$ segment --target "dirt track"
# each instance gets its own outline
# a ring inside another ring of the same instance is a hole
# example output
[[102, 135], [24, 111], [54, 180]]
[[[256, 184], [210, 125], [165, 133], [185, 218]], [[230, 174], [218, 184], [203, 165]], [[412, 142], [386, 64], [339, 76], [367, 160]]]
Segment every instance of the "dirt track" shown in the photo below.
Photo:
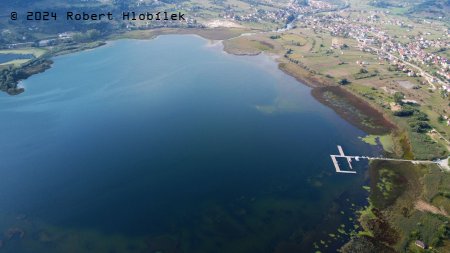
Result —
[[418, 200], [415, 204], [415, 208], [420, 211], [425, 212], [429, 212], [435, 214], [443, 215], [444, 216], [449, 217], [448, 213], [444, 210], [442, 208], [440, 209], [422, 200]]

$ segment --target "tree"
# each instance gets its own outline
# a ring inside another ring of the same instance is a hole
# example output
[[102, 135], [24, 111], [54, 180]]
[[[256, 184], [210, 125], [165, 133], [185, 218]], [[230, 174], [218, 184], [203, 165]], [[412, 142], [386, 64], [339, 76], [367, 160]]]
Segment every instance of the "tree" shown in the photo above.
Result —
[[402, 117], [408, 117], [413, 115], [414, 114], [414, 110], [409, 108], [405, 108], [399, 111], [397, 111], [393, 113], [395, 116]]
[[428, 115], [423, 112], [419, 111], [416, 111], [415, 114], [415, 118], [420, 121], [429, 121]]
[[88, 30], [86, 33], [86, 37], [90, 40], [94, 40], [97, 39], [101, 35], [100, 31], [99, 31], [95, 29], [91, 29], [92, 30]]
[[368, 70], [364, 68], [361, 68], [359, 71], [360, 74], [364, 74], [368, 73]]
[[99, 38], [101, 34], [98, 30], [94, 29], [91, 29], [84, 33], [77, 33], [72, 36], [73, 40], [77, 42], [86, 42], [93, 41]]
[[404, 103], [402, 102], [405, 97], [404, 93], [400, 92], [395, 92], [394, 95], [394, 99], [395, 103], [400, 104]]
[[410, 128], [411, 126], [412, 130], [418, 133], [425, 133], [432, 129], [432, 127], [426, 122], [418, 121], [420, 122], [416, 122], [410, 123]]

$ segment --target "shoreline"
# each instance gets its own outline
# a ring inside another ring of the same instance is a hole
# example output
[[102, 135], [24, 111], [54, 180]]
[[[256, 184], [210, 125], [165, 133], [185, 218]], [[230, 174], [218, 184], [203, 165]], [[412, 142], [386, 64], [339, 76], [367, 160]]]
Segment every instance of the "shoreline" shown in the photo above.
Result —
[[[268, 56], [276, 63], [279, 70], [288, 75], [295, 78], [301, 85], [305, 85], [312, 88], [311, 95], [320, 103], [332, 109], [343, 119], [368, 134], [389, 134], [397, 132], [398, 126], [388, 119], [385, 114], [372, 105], [367, 101], [342, 87], [327, 81], [318, 79], [318, 76], [304, 70], [304, 75], [291, 71], [286, 66], [290, 63], [282, 62], [282, 55], [275, 53], [268, 54]], [[224, 41], [236, 38], [240, 36], [212, 36], [208, 33], [220, 32], [228, 29], [208, 29], [205, 31], [199, 31], [202, 29], [195, 29], [191, 32], [189, 29], [149, 30], [151, 36], [146, 38], [131, 38], [126, 36], [112, 39], [111, 42], [120, 39], [134, 39], [151, 40], [164, 35], [194, 35], [210, 41], [221, 42], [222, 46], [221, 51], [233, 56], [257, 56], [265, 52], [259, 49], [254, 52], [247, 52], [243, 51], [235, 52], [226, 47]], [[349, 115], [349, 112], [344, 108], [337, 106], [323, 98], [321, 94], [329, 90], [338, 93], [338, 96], [346, 100], [354, 107], [359, 110], [369, 118], [374, 118], [376, 123], [382, 124], [382, 129], [375, 129], [374, 127], [366, 126], [360, 123], [360, 119]], [[246, 29], [239, 29], [245, 33]]]
[[[270, 55], [274, 56], [273, 59], [278, 65], [278, 69], [297, 80], [301, 84], [312, 88], [311, 95], [320, 103], [330, 108], [346, 121], [370, 135], [373, 134], [393, 134], [397, 135], [399, 128], [387, 115], [365, 99], [358, 95], [320, 75], [313, 73], [301, 66], [295, 64], [284, 59], [280, 52], [270, 52]], [[245, 52], [245, 50], [227, 47], [227, 43], [223, 43], [223, 51], [229, 54], [239, 56], [254, 56], [266, 52], [257, 48], [255, 51]], [[339, 99], [343, 99], [351, 108], [346, 108], [342, 106], [338, 106], [325, 98], [323, 94], [330, 91], [333, 92]], [[356, 109], [363, 118], [355, 117], [350, 110]], [[372, 126], [368, 126], [360, 122], [367, 120], [373, 120]], [[382, 126], [378, 128], [373, 126], [378, 124]], [[274, 50], [274, 47], [269, 48]]]
[[[311, 94], [316, 100], [332, 109], [342, 118], [370, 135], [382, 135], [389, 134], [398, 129], [397, 126], [385, 118], [384, 114], [373, 107], [367, 102], [361, 99], [352, 93], [339, 86], [326, 86], [324, 87], [316, 87], [312, 89]], [[326, 93], [330, 93], [337, 98], [329, 98]], [[344, 103], [340, 105], [338, 103], [341, 98]]]
[[[340, 86], [325, 80], [321, 80], [309, 72], [300, 68], [298, 69], [305, 71], [304, 75], [294, 72], [285, 66], [290, 63], [279, 62], [278, 68], [288, 75], [292, 76], [299, 82], [312, 88], [311, 93], [314, 98], [322, 104], [332, 109], [342, 118], [368, 134], [387, 134], [392, 133], [398, 130], [398, 126], [385, 116], [387, 115], [371, 105], [368, 101]], [[344, 98], [352, 106], [361, 111], [369, 117], [367, 118], [373, 118], [375, 122], [381, 124], [384, 129], [375, 129], [374, 127], [366, 126], [360, 122], [360, 119], [354, 117], [344, 108], [335, 105], [324, 97], [324, 92], [332, 92], [340, 98]]]
[[[320, 103], [330, 108], [346, 121], [370, 135], [371, 134], [388, 134], [392, 133], [397, 135], [398, 126], [387, 117], [384, 113], [380, 111], [363, 98], [332, 82], [324, 78], [290, 62], [286, 62], [279, 53], [271, 52], [270, 56], [277, 64], [280, 71], [294, 78], [301, 84], [312, 88], [311, 95]], [[25, 80], [33, 75], [44, 72], [52, 67], [52, 58], [58, 56], [94, 49], [106, 45], [110, 42], [123, 39], [151, 40], [163, 35], [194, 35], [210, 41], [220, 42], [222, 46], [221, 50], [228, 54], [238, 56], [257, 56], [265, 51], [257, 49], [252, 52], [241, 50], [236, 51], [230, 50], [224, 42], [240, 37], [242, 34], [257, 31], [253, 29], [239, 28], [220, 28], [200, 29], [172, 28], [166, 29], [139, 30], [113, 35], [103, 41], [98, 41], [73, 45], [49, 53], [41, 58], [42, 63], [33, 66], [33, 64], [28, 64], [18, 68], [20, 70], [26, 70], [29, 65], [36, 70], [28, 73], [15, 80], [16, 84], [16, 88], [10, 91], [4, 91], [11, 95], [17, 95], [27, 91], [23, 87], [19, 87], [20, 81]], [[360, 112], [365, 117], [374, 119], [374, 123], [381, 124], [383, 129], [378, 129], [362, 124], [363, 119], [352, 114], [350, 109], [335, 104], [323, 95], [327, 92], [331, 92], [337, 95], [338, 99], [344, 99], [352, 107]], [[264, 43], [265, 46], [270, 43]]]
[[[18, 95], [27, 91], [23, 87], [19, 87], [20, 82], [36, 74], [42, 73], [51, 68], [52, 62], [51, 58], [58, 56], [94, 49], [102, 46], [107, 45], [108, 41], [113, 41], [121, 39], [135, 39], [150, 40], [162, 35], [180, 34], [181, 35], [196, 35], [208, 40], [221, 41], [233, 38], [249, 32], [256, 31], [255, 29], [237, 28], [221, 28], [203, 29], [195, 28], [191, 29], [187, 28], [158, 28], [160, 29], [142, 30], [138, 30], [122, 33], [114, 34], [104, 38], [106, 40], [99, 40], [83, 43], [75, 43], [71, 45], [65, 45], [66, 48], [51, 47], [46, 54], [18, 67], [13, 67], [13, 70], [17, 70], [20, 72], [24, 72], [27, 74], [20, 74], [8, 82], [0, 83], [0, 91], [12, 96]], [[27, 71], [29, 67], [36, 71]], [[5, 66], [4, 71], [10, 71]], [[135, 34], [130, 34], [134, 32]]]
[[[383, 112], [381, 112], [364, 99], [345, 89], [335, 84], [323, 80], [319, 80], [318, 76], [311, 73], [305, 70], [304, 75], [291, 71], [286, 67], [288, 63], [282, 61], [282, 55], [275, 53], [269, 53], [272, 60], [277, 63], [277, 68], [284, 73], [294, 78], [301, 84], [312, 88], [311, 95], [320, 103], [334, 110], [341, 118], [370, 135], [371, 134], [388, 134], [395, 133], [398, 129], [397, 125], [388, 119]], [[212, 41], [221, 42], [222, 46], [222, 51], [228, 54], [236, 56], [258, 56], [264, 52], [261, 50], [256, 50], [253, 52], [247, 52], [243, 51], [235, 52], [226, 47], [224, 41], [236, 38], [240, 36], [212, 36], [208, 33], [227, 30], [227, 28], [222, 29], [207, 29], [206, 32], [196, 28], [192, 31], [184, 29], [156, 30], [151, 32], [151, 37], [147, 38], [138, 38], [145, 40], [151, 40], [163, 35], [193, 35], [198, 36], [206, 40]], [[340, 94], [337, 95], [346, 100], [352, 106], [369, 118], [375, 118], [374, 123], [378, 123], [382, 125], [382, 129], [375, 129], [375, 127], [366, 126], [360, 123], [360, 118], [352, 117], [346, 109], [335, 105], [321, 97], [321, 93], [330, 89]], [[135, 39], [137, 38], [129, 38], [125, 36], [123, 39]], [[246, 29], [238, 29], [245, 33]], [[120, 37], [116, 39], [122, 39]]]
[[6, 68], [1, 71], [13, 72], [14, 77], [9, 83], [7, 82], [0, 84], [2, 87], [1, 91], [6, 93], [11, 96], [18, 95], [27, 91], [24, 88], [19, 86], [21, 81], [25, 80], [34, 75], [45, 72], [52, 67], [53, 63], [52, 58], [59, 56], [83, 51], [97, 48], [107, 44], [101, 40], [96, 42], [79, 44], [80, 45], [69, 45], [67, 48], [57, 49], [53, 52], [51, 51], [47, 52], [42, 56], [23, 64], [19, 67], [10, 70]]

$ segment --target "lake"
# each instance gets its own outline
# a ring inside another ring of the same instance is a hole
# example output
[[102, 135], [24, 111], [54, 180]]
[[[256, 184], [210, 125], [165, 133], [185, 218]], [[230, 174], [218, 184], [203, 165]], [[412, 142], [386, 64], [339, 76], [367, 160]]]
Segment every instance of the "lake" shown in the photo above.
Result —
[[372, 155], [378, 151], [358, 139], [366, 134], [343, 120], [330, 109], [315, 101], [310, 94], [311, 90], [278, 69], [275, 61], [267, 55], [251, 56], [235, 56], [224, 53], [220, 43], [209, 42], [196, 36], [170, 35], [147, 41], [133, 40], [115, 41], [97, 49], [56, 57], [53, 68], [20, 83], [27, 90], [19, 96], [0, 95], [0, 172], [0, 228], [3, 252], [220, 252], [328, 252], [334, 252], [347, 238], [339, 229], [349, 232], [354, 218], [352, 211], [364, 205], [367, 194], [362, 188], [366, 181], [365, 164], [361, 165], [356, 176], [336, 174], [329, 155], [338, 153], [336, 145], [342, 145], [347, 153]]

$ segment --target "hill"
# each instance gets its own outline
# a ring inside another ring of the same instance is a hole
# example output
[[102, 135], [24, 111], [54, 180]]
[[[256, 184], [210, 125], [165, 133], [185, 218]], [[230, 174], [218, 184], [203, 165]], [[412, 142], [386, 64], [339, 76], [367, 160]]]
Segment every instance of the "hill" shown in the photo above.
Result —
[[450, 0], [426, 0], [421, 3], [414, 6], [410, 9], [408, 13], [414, 16], [427, 18], [432, 19], [437, 19], [450, 20]]

